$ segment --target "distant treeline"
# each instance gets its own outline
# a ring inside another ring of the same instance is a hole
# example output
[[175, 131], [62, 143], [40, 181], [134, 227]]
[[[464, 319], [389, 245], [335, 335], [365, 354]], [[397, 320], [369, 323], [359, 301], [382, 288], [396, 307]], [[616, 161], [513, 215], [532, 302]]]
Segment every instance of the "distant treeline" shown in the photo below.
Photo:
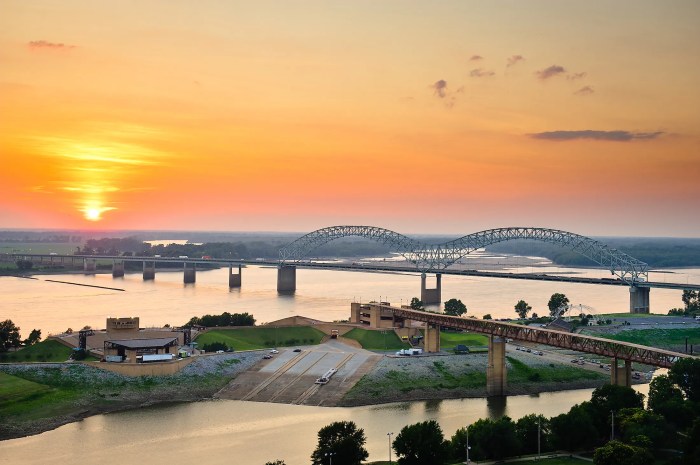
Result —
[[201, 317], [192, 317], [185, 325], [185, 327], [201, 326], [206, 327], [216, 327], [239, 326], [254, 326], [256, 321], [254, 317], [246, 312], [241, 314], [237, 313], [232, 314], [225, 312], [220, 315], [213, 315], [207, 314]]
[[[213, 258], [226, 259], [253, 259], [257, 258], [274, 259], [279, 258], [279, 250], [288, 243], [277, 240], [254, 240], [230, 242], [215, 242], [198, 245], [192, 244], [176, 244], [151, 246], [134, 237], [112, 238], [92, 239], [88, 240], [83, 248], [76, 248], [76, 254], [95, 255], [122, 255], [176, 257], [184, 255], [193, 258], [208, 256]], [[311, 251], [309, 257], [355, 257], [384, 255], [390, 253], [390, 247], [360, 238], [348, 238], [334, 241]]]
[[[601, 238], [596, 240], [610, 247], [623, 252], [654, 267], [669, 267], [700, 266], [700, 239], [664, 238]], [[551, 244], [529, 240], [516, 240], [487, 246], [486, 250], [495, 253], [506, 253], [520, 255], [544, 257], [559, 265], [580, 266], [592, 266], [597, 264], [581, 255], [568, 249]]]

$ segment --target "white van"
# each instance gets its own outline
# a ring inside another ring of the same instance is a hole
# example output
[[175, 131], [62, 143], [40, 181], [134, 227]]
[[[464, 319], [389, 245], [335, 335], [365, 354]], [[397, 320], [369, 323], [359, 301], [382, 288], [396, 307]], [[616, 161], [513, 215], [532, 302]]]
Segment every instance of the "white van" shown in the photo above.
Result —
[[696, 320], [700, 321], [700, 315], [697, 315], [693, 318]]

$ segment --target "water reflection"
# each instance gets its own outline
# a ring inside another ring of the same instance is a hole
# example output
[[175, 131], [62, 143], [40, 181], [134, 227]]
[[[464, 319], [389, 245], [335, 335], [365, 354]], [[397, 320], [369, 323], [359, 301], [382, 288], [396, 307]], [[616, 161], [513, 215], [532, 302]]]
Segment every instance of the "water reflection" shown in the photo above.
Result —
[[506, 414], [507, 400], [507, 396], [499, 396], [497, 397], [491, 397], [486, 399], [486, 403], [488, 412], [488, 416], [491, 418], [500, 418]]

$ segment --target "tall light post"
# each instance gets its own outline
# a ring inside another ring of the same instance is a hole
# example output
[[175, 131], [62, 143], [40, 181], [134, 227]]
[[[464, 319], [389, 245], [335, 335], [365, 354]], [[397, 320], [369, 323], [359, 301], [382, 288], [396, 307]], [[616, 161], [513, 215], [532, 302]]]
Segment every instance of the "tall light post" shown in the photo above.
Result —
[[466, 464], [469, 465], [470, 463], [469, 453], [470, 449], [469, 442], [469, 434], [468, 430], [470, 425], [467, 425], [466, 430]]
[[334, 452], [324, 453], [325, 456], [329, 457], [329, 465], [332, 465], [332, 457], [337, 454]]
[[610, 440], [613, 441], [614, 439], [614, 410], [611, 410], [611, 433]]
[[391, 437], [394, 433], [392, 432], [387, 433], [387, 434], [389, 442], [389, 464], [391, 465], [392, 461], [391, 455], [392, 445]]
[[542, 418], [538, 417], [538, 428], [537, 447], [537, 459], [539, 462], [540, 458], [540, 450], [541, 438], [540, 440], [541, 432], [541, 419]]

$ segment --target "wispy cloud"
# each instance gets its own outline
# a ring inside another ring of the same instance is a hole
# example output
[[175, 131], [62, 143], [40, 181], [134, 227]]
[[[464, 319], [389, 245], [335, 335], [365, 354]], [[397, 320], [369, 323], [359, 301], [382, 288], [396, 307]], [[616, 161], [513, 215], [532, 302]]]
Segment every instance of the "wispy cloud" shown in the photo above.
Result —
[[522, 55], [513, 55], [507, 59], [507, 67], [510, 67], [515, 65], [521, 61], [525, 59]]
[[559, 75], [566, 72], [566, 70], [564, 67], [557, 65], [553, 65], [541, 70], [540, 70], [535, 73], [540, 80], [547, 80], [551, 78]]
[[469, 59], [469, 61], [478, 61], [483, 60], [483, 57], [479, 55], [472, 55]]
[[585, 78], [587, 75], [587, 73], [585, 72], [578, 72], [580, 73], [575, 73], [567, 75], [567, 80], [574, 81], [576, 80]]
[[470, 71], [470, 76], [479, 78], [486, 77], [491, 77], [495, 75], [495, 72], [490, 70], [486, 70], [479, 68]]
[[437, 81], [433, 84], [431, 86], [434, 90], [434, 95], [440, 98], [445, 98], [447, 94], [447, 83], [446, 81], [441, 79]]
[[529, 134], [529, 136], [538, 139], [557, 141], [566, 141], [582, 139], [623, 142], [627, 142], [635, 140], [650, 140], [658, 138], [665, 133], [661, 131], [653, 132], [634, 132], [622, 130], [609, 131], [591, 130], [583, 130], [571, 131], [559, 130], [554, 131]]
[[584, 86], [574, 92], [575, 95], [579, 95], [583, 96], [592, 94], [596, 91], [590, 86]]
[[62, 43], [51, 42], [44, 40], [36, 40], [34, 41], [30, 41], [27, 45], [32, 49], [60, 50], [70, 49], [75, 48], [75, 46]]

